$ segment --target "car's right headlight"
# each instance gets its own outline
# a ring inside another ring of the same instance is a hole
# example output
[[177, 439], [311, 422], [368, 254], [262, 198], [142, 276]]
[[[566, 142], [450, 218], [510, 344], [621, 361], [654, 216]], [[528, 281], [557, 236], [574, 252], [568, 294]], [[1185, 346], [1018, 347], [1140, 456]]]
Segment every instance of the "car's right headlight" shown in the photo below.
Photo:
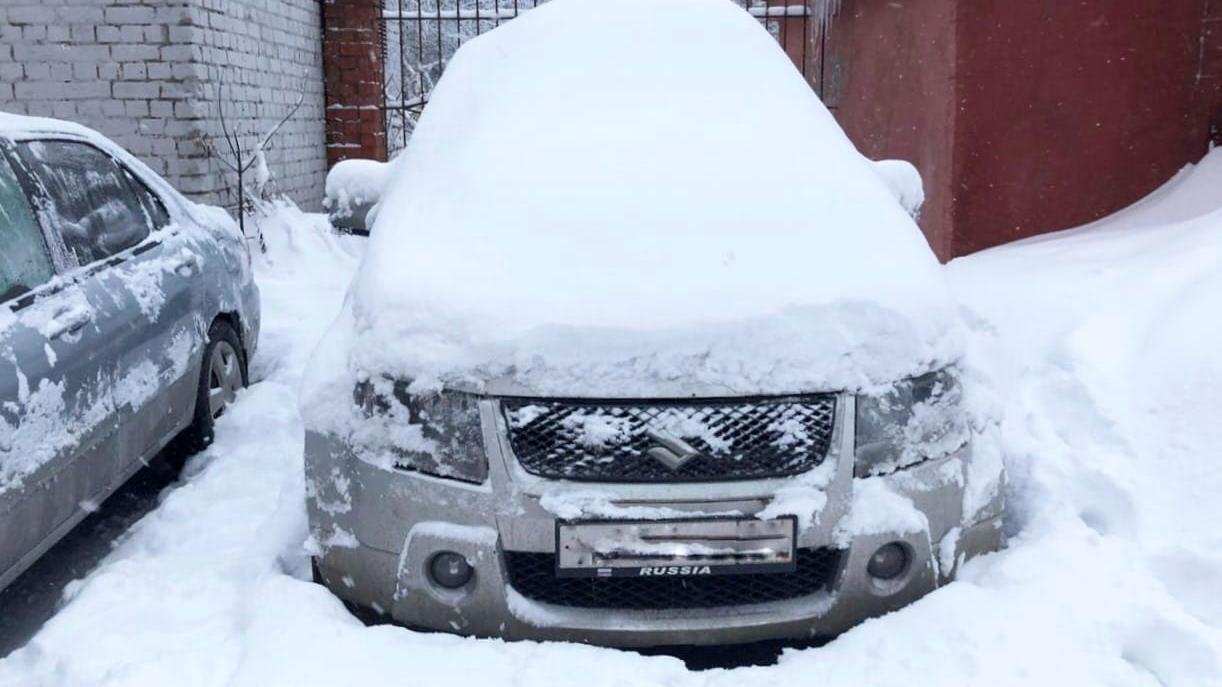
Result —
[[354, 391], [354, 400], [365, 416], [365, 422], [352, 438], [358, 447], [369, 450], [390, 452], [394, 467], [472, 483], [483, 483], [489, 474], [483, 440], [478, 395], [448, 390], [413, 394], [408, 392], [409, 382], [378, 378], [359, 382]]
[[956, 368], [948, 368], [898, 382], [879, 392], [858, 395], [856, 404], [855, 475], [861, 477], [885, 474], [929, 460], [945, 457], [965, 445], [969, 438], [968, 426], [962, 408], [962, 394]]

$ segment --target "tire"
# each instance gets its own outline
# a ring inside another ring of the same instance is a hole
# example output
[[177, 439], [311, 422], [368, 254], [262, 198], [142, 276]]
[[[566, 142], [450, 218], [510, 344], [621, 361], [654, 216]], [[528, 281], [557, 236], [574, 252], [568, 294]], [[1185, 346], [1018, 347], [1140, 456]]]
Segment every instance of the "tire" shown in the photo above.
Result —
[[248, 385], [247, 361], [237, 333], [228, 322], [217, 320], [212, 324], [202, 359], [196, 393], [195, 411], [192, 422], [174, 441], [171, 453], [176, 462], [185, 462], [186, 458], [210, 445], [214, 437], [215, 421], [227, 410], [238, 390]]

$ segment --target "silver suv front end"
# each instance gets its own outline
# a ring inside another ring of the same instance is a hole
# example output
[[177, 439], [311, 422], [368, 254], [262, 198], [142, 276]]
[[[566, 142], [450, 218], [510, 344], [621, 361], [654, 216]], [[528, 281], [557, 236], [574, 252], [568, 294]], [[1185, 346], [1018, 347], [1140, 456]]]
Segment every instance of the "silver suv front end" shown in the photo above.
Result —
[[[857, 424], [887, 420], [890, 405], [870, 400], [875, 413], [863, 412], [856, 394], [840, 393], [781, 398], [603, 402], [470, 396], [468, 408], [471, 431], [434, 439], [466, 452], [475, 443], [485, 463], [449, 474], [421, 462], [374, 459], [351, 438], [307, 431], [306, 468], [310, 522], [319, 577], [339, 597], [413, 627], [512, 639], [561, 640], [616, 646], [719, 644], [835, 635], [870, 617], [900, 608], [951, 580], [962, 561], [1000, 546], [1002, 501], [999, 470], [982, 489], [970, 442], [946, 445], [943, 455], [909, 460], [875, 444], [866, 471]], [[720, 445], [729, 431], [743, 443], [739, 452]], [[715, 466], [707, 455], [720, 450], [730, 455]], [[414, 410], [407, 419], [428, 421], [428, 413]], [[706, 424], [691, 431], [692, 417]]]

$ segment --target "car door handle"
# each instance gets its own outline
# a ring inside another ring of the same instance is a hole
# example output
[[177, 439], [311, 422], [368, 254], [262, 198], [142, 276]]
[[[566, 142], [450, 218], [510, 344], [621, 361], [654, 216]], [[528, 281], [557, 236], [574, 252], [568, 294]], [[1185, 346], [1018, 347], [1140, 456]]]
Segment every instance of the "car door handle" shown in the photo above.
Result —
[[81, 306], [70, 306], [59, 311], [49, 320], [44, 331], [48, 338], [55, 339], [80, 331], [93, 319], [89, 308]]
[[200, 261], [198, 256], [184, 249], [176, 256], [170, 259], [168, 265], [171, 270], [182, 276], [191, 276], [198, 272]]

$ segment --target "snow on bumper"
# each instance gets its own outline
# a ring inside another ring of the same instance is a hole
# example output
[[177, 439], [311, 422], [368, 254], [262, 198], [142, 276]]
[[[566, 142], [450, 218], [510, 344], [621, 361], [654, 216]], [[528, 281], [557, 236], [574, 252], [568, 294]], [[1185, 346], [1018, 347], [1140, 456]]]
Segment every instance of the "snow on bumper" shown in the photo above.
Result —
[[[950, 580], [963, 560], [999, 547], [1002, 499], [999, 479], [987, 499], [966, 498], [971, 449], [888, 476], [853, 479], [851, 438], [838, 434], [814, 499], [802, 478], [701, 484], [586, 485], [540, 480], [521, 471], [499, 439], [495, 422], [485, 422], [485, 443], [489, 448], [490, 478], [482, 485], [470, 485], [370, 464], [356, 457], [343, 442], [328, 434], [307, 433], [306, 462], [312, 535], [318, 547], [318, 568], [328, 587], [345, 600], [389, 614], [394, 620], [411, 626], [512, 639], [550, 639], [620, 646], [735, 643], [771, 639], [799, 639], [837, 634], [866, 619], [905, 606]], [[529, 598], [510, 584], [506, 552], [555, 554], [557, 519], [677, 519], [729, 514], [751, 517], [799, 516], [798, 549], [838, 549], [837, 567], [827, 588], [797, 598], [712, 607], [629, 610], [556, 605]], [[456, 590], [434, 584], [427, 570], [434, 554], [445, 551], [461, 554], [473, 568], [472, 581]], [[885, 582], [866, 573], [870, 558], [881, 546], [899, 541], [910, 555], [909, 567], [899, 578]]]

